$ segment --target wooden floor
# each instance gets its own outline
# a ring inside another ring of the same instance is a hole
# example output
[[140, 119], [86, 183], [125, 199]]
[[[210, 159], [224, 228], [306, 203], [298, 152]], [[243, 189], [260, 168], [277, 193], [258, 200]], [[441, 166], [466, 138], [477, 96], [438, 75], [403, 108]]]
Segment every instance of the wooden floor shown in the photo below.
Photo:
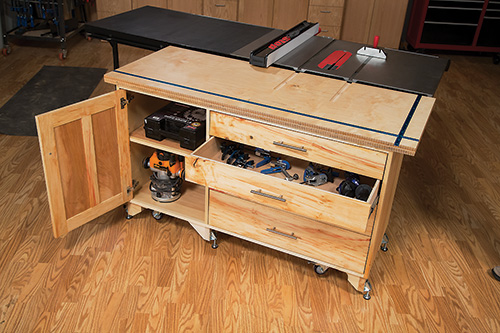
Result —
[[[331, 269], [323, 276], [317, 276], [305, 261], [221, 234], [219, 246], [215, 251], [184, 221], [166, 217], [158, 224], [147, 210], [128, 222], [121, 207], [74, 231], [62, 239], [53, 239], [37, 138], [0, 135], [0, 332], [56, 331], [61, 332], [112, 332], [173, 331], [245, 332], [292, 331], [355, 332], [360, 331], [415, 332], [500, 332], [500, 283], [491, 276], [490, 269], [500, 263], [500, 67], [493, 65], [490, 57], [449, 56], [452, 60], [451, 68], [445, 75], [436, 94], [437, 102], [416, 156], [405, 157], [388, 230], [389, 252], [379, 253], [370, 278], [373, 288], [372, 299], [367, 301], [349, 285], [344, 274]], [[14, 45], [12, 55], [0, 58], [0, 107], [44, 65], [111, 67], [111, 48], [106, 43], [78, 38], [69, 42], [69, 58], [62, 62], [57, 59], [57, 49]], [[123, 65], [149, 52], [121, 46], [121, 60]], [[101, 82], [95, 95], [114, 89]]]

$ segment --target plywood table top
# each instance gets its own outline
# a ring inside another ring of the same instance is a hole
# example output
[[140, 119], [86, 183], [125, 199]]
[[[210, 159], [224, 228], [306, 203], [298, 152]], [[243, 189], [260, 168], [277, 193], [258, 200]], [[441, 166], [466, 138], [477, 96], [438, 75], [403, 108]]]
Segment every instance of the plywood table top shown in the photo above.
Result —
[[285, 69], [273, 67], [265, 68], [255, 67], [244, 61], [173, 47], [168, 47], [105, 75], [105, 81], [124, 89], [135, 91], [211, 109], [312, 134], [339, 140], [366, 147], [414, 155], [433, 106], [435, 98], [360, 84], [304, 73], [298, 73]]

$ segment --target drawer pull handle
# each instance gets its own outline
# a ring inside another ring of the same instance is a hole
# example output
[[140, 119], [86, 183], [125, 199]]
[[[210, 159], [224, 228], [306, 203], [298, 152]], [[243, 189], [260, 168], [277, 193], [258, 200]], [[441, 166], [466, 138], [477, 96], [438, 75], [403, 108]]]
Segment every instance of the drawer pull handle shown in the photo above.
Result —
[[322, 10], [319, 12], [324, 13], [331, 13], [331, 11], [327, 10]]
[[282, 142], [284, 141], [279, 142], [277, 141], [273, 141], [273, 144], [279, 146], [291, 149], [297, 150], [303, 152], [307, 152], [307, 149], [303, 148], [305, 147], [300, 147], [289, 145]]
[[278, 198], [278, 196], [276, 196], [264, 193], [260, 190], [253, 190], [249, 191], [253, 194], [256, 194], [268, 198], [284, 202], [286, 202], [286, 198], [285, 200], [281, 194]]
[[297, 238], [298, 237], [294, 236], [294, 233], [288, 234], [281, 232], [276, 230], [276, 227], [271, 228], [273, 229], [267, 228], [266, 227], [266, 231], [267, 231], [283, 236], [296, 240]]
[[225, 7], [225, 4], [215, 4], [215, 7]]

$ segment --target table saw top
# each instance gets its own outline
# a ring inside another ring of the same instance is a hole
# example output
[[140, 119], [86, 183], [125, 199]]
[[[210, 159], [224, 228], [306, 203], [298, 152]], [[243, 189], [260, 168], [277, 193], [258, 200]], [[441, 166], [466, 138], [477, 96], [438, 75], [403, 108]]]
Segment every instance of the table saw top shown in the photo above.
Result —
[[[284, 32], [283, 30], [247, 24], [149, 6], [140, 8], [86, 24], [84, 29], [89, 33], [94, 34], [98, 37], [156, 50], [169, 46], [175, 46], [248, 61], [251, 52]], [[278, 60], [274, 65], [300, 72], [305, 72], [352, 82], [356, 82], [429, 96], [433, 96], [443, 73], [448, 65], [448, 60], [432, 56], [384, 48], [388, 58], [384, 61], [356, 54], [358, 49], [366, 45], [324, 37], [314, 36], [305, 43]], [[318, 64], [335, 51], [350, 55], [344, 64], [335, 68], [319, 68]]]

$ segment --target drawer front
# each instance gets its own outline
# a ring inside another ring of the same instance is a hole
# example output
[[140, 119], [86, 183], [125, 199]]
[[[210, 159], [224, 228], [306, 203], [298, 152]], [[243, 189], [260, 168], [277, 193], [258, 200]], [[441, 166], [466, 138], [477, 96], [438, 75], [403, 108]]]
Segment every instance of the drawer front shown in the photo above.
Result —
[[195, 152], [191, 155], [186, 157], [186, 180], [193, 182], [248, 200], [268, 206], [276, 208], [358, 232], [367, 234], [372, 231], [367, 228], [369, 218], [376, 201], [375, 194], [378, 190], [378, 184], [374, 188], [371, 198], [366, 202], [343, 196], [337, 193], [322, 190], [318, 188], [284, 180], [280, 176], [265, 175], [255, 171], [240, 168], [220, 162], [218, 158], [210, 154], [202, 154], [204, 152], [217, 150], [217, 140], [212, 138]]
[[344, 5], [344, 0], [310, 0], [309, 5], [312, 6], [330, 6], [343, 7]]
[[334, 26], [341, 26], [342, 24], [343, 11], [343, 7], [321, 6], [310, 6], [309, 11], [308, 20], [312, 22], [319, 22], [321, 27], [323, 25]]
[[327, 263], [331, 263], [332, 267], [342, 268], [359, 273], [363, 273], [370, 239], [367, 235], [358, 234], [272, 208], [257, 204], [214, 191], [210, 191], [209, 208], [209, 224], [213, 226], [284, 250], [300, 254]]
[[321, 31], [318, 35], [318, 36], [331, 37], [329, 38], [339, 39], [340, 37], [341, 27], [339, 26], [335, 26], [321, 25]]
[[373, 178], [382, 179], [387, 155], [384, 153], [351, 145], [285, 129], [211, 111], [210, 128], [210, 135], [253, 146], [309, 161], [364, 175]]

